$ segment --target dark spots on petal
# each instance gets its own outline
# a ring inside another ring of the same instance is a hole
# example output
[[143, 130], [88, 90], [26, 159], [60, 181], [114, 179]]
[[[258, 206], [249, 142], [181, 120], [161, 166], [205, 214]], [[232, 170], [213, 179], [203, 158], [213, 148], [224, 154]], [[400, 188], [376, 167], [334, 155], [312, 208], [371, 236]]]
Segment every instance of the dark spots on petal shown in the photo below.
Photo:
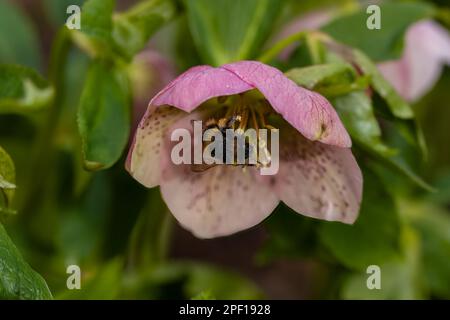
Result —
[[269, 185], [273, 187], [276, 183], [276, 180], [274, 176], [271, 176], [269, 180]]
[[327, 129], [327, 125], [325, 123], [321, 123], [320, 130], [321, 130], [320, 132], [320, 136], [321, 136], [325, 133]]

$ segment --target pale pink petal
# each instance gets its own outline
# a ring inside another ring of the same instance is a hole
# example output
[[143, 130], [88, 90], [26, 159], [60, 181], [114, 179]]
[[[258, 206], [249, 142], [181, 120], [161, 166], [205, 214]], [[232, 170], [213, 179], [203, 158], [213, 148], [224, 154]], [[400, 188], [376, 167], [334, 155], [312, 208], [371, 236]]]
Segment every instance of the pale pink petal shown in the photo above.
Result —
[[300, 87], [290, 80], [279, 70], [270, 66], [254, 61], [241, 61], [220, 67], [235, 73], [241, 79], [259, 90], [269, 102], [275, 111], [281, 114], [285, 120], [289, 123], [308, 139], [342, 147], [351, 147], [351, 140], [346, 130], [333, 107], [324, 97], [319, 94]]
[[164, 106], [155, 110], [141, 122], [137, 130], [131, 147], [129, 151], [126, 164], [126, 168], [135, 179], [145, 186], [150, 188], [159, 185], [161, 172], [160, 163], [160, 158], [163, 146], [164, 135], [169, 127], [179, 119], [186, 115], [184, 112], [172, 107]]
[[[146, 112], [139, 125], [129, 152], [126, 164], [126, 168], [137, 181], [148, 187], [153, 187], [158, 185], [160, 180], [160, 153], [162, 145], [162, 140], [164, 132], [171, 124], [183, 116], [183, 110], [190, 112], [205, 101], [213, 97], [238, 93], [252, 89], [248, 84], [241, 80], [232, 73], [223, 69], [213, 68], [209, 66], [198, 66], [190, 69], [175, 79], [170, 83], [151, 100]], [[176, 109], [168, 106], [172, 106], [182, 110]]]
[[250, 85], [240, 79], [232, 73], [222, 68], [215, 68], [208, 66], [199, 66], [190, 69], [181, 75], [160, 92], [150, 103], [151, 106], [169, 105], [174, 106], [188, 113], [207, 100], [219, 96], [223, 96], [236, 94], [253, 89]]
[[406, 100], [413, 102], [419, 99], [434, 86], [440, 76], [444, 64], [450, 64], [450, 36], [447, 31], [434, 21], [426, 20], [417, 23], [408, 29], [405, 39], [405, 47], [403, 53], [402, 58], [398, 60], [384, 62], [378, 65], [379, 69], [385, 77]]
[[279, 201], [275, 193], [266, 185], [257, 184], [253, 167], [245, 170], [240, 167], [222, 165], [214, 167], [203, 173], [195, 173], [184, 167], [172, 167], [173, 170], [166, 171], [161, 182], [161, 191], [163, 198], [171, 212], [183, 227], [189, 230], [199, 238], [210, 238], [229, 235], [252, 227], [263, 221], [276, 207]]
[[[271, 188], [265, 184], [258, 183], [256, 176], [258, 172], [253, 168], [244, 168], [236, 166], [219, 165], [202, 172], [193, 172], [190, 165], [174, 165], [170, 158], [170, 152], [172, 144], [168, 143], [160, 161], [163, 169], [160, 185], [162, 196], [169, 209], [181, 225], [200, 238], [210, 238], [229, 235], [254, 226], [264, 220], [275, 208], [279, 202], [278, 198]], [[180, 127], [191, 129], [189, 123], [194, 117], [190, 115], [173, 125], [170, 131]]]
[[281, 150], [280, 161], [280, 170], [276, 176], [269, 178], [280, 199], [287, 205], [300, 214], [315, 218], [333, 221], [340, 221], [346, 223], [353, 223], [358, 216], [362, 195], [362, 176], [361, 171], [350, 149], [337, 147], [309, 141], [295, 133], [283, 141], [284, 146]]

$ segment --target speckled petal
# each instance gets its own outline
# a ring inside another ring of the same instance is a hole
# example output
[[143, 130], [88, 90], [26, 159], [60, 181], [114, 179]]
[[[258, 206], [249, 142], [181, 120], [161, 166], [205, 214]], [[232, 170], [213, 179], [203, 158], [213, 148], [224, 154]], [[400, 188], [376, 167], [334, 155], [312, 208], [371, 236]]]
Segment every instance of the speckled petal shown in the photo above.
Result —
[[217, 166], [202, 173], [191, 172], [188, 167], [179, 166], [165, 172], [161, 185], [162, 195], [169, 209], [183, 227], [189, 230], [199, 238], [210, 238], [229, 235], [252, 227], [263, 221], [275, 208], [279, 202], [277, 196], [266, 186], [256, 183], [253, 169], [248, 169], [244, 172], [242, 167], [226, 166]]
[[298, 86], [277, 69], [259, 62], [253, 61], [241, 61], [220, 67], [235, 73], [241, 79], [259, 90], [269, 102], [275, 111], [281, 114], [283, 118], [307, 138], [314, 141], [320, 141], [324, 143], [341, 147], [351, 147], [351, 140], [345, 128], [339, 118], [336, 112], [329, 102], [321, 95]]
[[145, 186], [150, 188], [159, 185], [161, 168], [160, 167], [160, 157], [163, 144], [164, 135], [167, 129], [177, 120], [186, 115], [186, 113], [175, 108], [167, 106], [163, 106], [155, 110], [144, 119], [140, 124], [137, 130], [127, 157], [126, 168], [135, 179]]
[[333, 221], [340, 221], [346, 223], [353, 223], [357, 218], [360, 206], [362, 194], [362, 176], [361, 171], [350, 149], [337, 147], [309, 141], [294, 133], [289, 140], [285, 139], [280, 152], [280, 169], [278, 174], [270, 178], [273, 186], [282, 201], [294, 210], [301, 214], [315, 218]]
[[[257, 181], [258, 172], [253, 168], [242, 169], [243, 167], [219, 165], [202, 172], [193, 172], [190, 165], [174, 165], [170, 158], [170, 150], [173, 145], [166, 143], [166, 150], [162, 155], [161, 163], [163, 170], [160, 185], [162, 196], [169, 209], [182, 226], [190, 231], [199, 238], [211, 238], [229, 235], [252, 227], [264, 220], [275, 208], [279, 201], [276, 195], [270, 187]], [[184, 128], [191, 129], [190, 122], [194, 117], [189, 116], [177, 122], [172, 128]]]

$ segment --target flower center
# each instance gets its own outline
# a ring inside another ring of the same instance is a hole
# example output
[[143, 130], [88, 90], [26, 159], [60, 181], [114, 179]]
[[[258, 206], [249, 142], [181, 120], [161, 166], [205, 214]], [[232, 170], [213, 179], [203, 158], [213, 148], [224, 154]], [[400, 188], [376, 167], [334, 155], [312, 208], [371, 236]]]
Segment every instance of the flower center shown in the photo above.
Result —
[[[212, 149], [211, 156], [221, 164], [232, 165], [252, 166], [261, 167], [267, 166], [270, 162], [270, 154], [269, 150], [270, 144], [268, 132], [276, 128], [268, 123], [268, 116], [274, 112], [267, 100], [247, 94], [240, 94], [235, 96], [221, 97], [217, 98], [217, 112], [214, 113], [214, 117], [208, 119], [205, 124], [203, 131], [203, 137], [210, 141], [204, 145], [204, 149], [214, 141], [214, 136], [221, 135], [223, 143], [223, 148], [220, 153]], [[239, 158], [239, 148], [242, 148], [244, 161]], [[232, 157], [226, 154], [232, 152]], [[204, 171], [202, 170], [194, 170], [195, 171]]]

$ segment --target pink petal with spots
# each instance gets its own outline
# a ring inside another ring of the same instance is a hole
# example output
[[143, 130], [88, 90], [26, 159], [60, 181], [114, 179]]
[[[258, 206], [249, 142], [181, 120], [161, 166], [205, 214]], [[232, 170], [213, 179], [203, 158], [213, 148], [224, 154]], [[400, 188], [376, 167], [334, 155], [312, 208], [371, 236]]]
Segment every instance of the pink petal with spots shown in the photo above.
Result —
[[181, 117], [184, 112], [167, 106], [172, 106], [185, 111], [190, 112], [208, 99], [218, 96], [229, 95], [246, 91], [253, 89], [249, 85], [241, 80], [232, 73], [226, 70], [207, 66], [198, 66], [190, 69], [175, 79], [170, 83], [151, 100], [146, 112], [139, 125], [127, 158], [126, 167], [134, 178], [147, 187], [153, 187], [159, 185], [160, 170], [160, 166], [159, 162], [162, 138], [164, 131], [170, 125]]
[[288, 122], [309, 139], [343, 147], [351, 147], [351, 140], [333, 108], [325, 98], [316, 93], [299, 87], [276, 69], [258, 62], [245, 61], [226, 65], [220, 68], [214, 68], [207, 66], [200, 66], [192, 68], [174, 80], [153, 98], [136, 132], [134, 140], [130, 150], [126, 165], [132, 176], [147, 187], [158, 186], [160, 165], [158, 160], [161, 149], [162, 136], [169, 125], [180, 118], [183, 113], [167, 106], [172, 106], [185, 111], [190, 112], [208, 99], [219, 96], [236, 94], [257, 88], [267, 99], [275, 110], [281, 114]]
[[276, 195], [268, 186], [257, 183], [253, 169], [245, 170], [241, 167], [229, 166], [217, 166], [201, 173], [192, 172], [188, 167], [177, 167], [173, 166], [170, 170], [166, 171], [161, 182], [161, 192], [164, 200], [172, 213], [182, 226], [190, 231], [199, 238], [210, 238], [229, 235], [255, 226], [267, 218], [276, 207], [279, 201]]
[[[161, 165], [163, 169], [160, 185], [162, 196], [169, 209], [182, 226], [190, 231], [199, 238], [210, 238], [229, 235], [252, 227], [264, 220], [275, 208], [280, 200], [269, 186], [259, 183], [256, 177], [259, 173], [253, 168], [242, 169], [243, 167], [219, 165], [202, 172], [193, 172], [190, 165], [174, 165], [169, 157], [173, 144], [167, 142], [165, 152], [162, 153]], [[191, 131], [191, 120], [197, 118], [189, 115], [173, 125], [170, 131], [177, 128], [186, 128]]]
[[185, 113], [175, 108], [167, 106], [163, 106], [155, 110], [141, 122], [137, 130], [131, 147], [129, 151], [126, 164], [126, 168], [135, 179], [145, 186], [149, 188], [159, 185], [161, 171], [160, 162], [160, 158], [163, 147], [164, 136], [168, 128], [179, 119], [185, 116]]
[[385, 78], [390, 81], [398, 92], [407, 100], [413, 102], [419, 99], [434, 86], [440, 76], [444, 65], [450, 65], [450, 36], [447, 31], [434, 21], [427, 20], [416, 23], [408, 29], [405, 40], [405, 46], [402, 58], [398, 60], [384, 62], [378, 65]]
[[309, 141], [294, 133], [291, 139], [287, 138], [283, 142], [284, 146], [280, 151], [280, 169], [272, 182], [277, 193], [283, 202], [297, 212], [314, 218], [332, 221], [340, 221], [346, 223], [353, 223], [357, 218], [362, 197], [362, 173], [350, 149], [342, 148]]
[[281, 114], [283, 118], [307, 138], [314, 141], [316, 140], [324, 143], [341, 147], [351, 147], [351, 140], [345, 128], [331, 104], [321, 95], [298, 86], [277, 69], [259, 62], [253, 61], [242, 61], [222, 66], [221, 67], [234, 73], [241, 79], [259, 90], [269, 102], [275, 111]]

